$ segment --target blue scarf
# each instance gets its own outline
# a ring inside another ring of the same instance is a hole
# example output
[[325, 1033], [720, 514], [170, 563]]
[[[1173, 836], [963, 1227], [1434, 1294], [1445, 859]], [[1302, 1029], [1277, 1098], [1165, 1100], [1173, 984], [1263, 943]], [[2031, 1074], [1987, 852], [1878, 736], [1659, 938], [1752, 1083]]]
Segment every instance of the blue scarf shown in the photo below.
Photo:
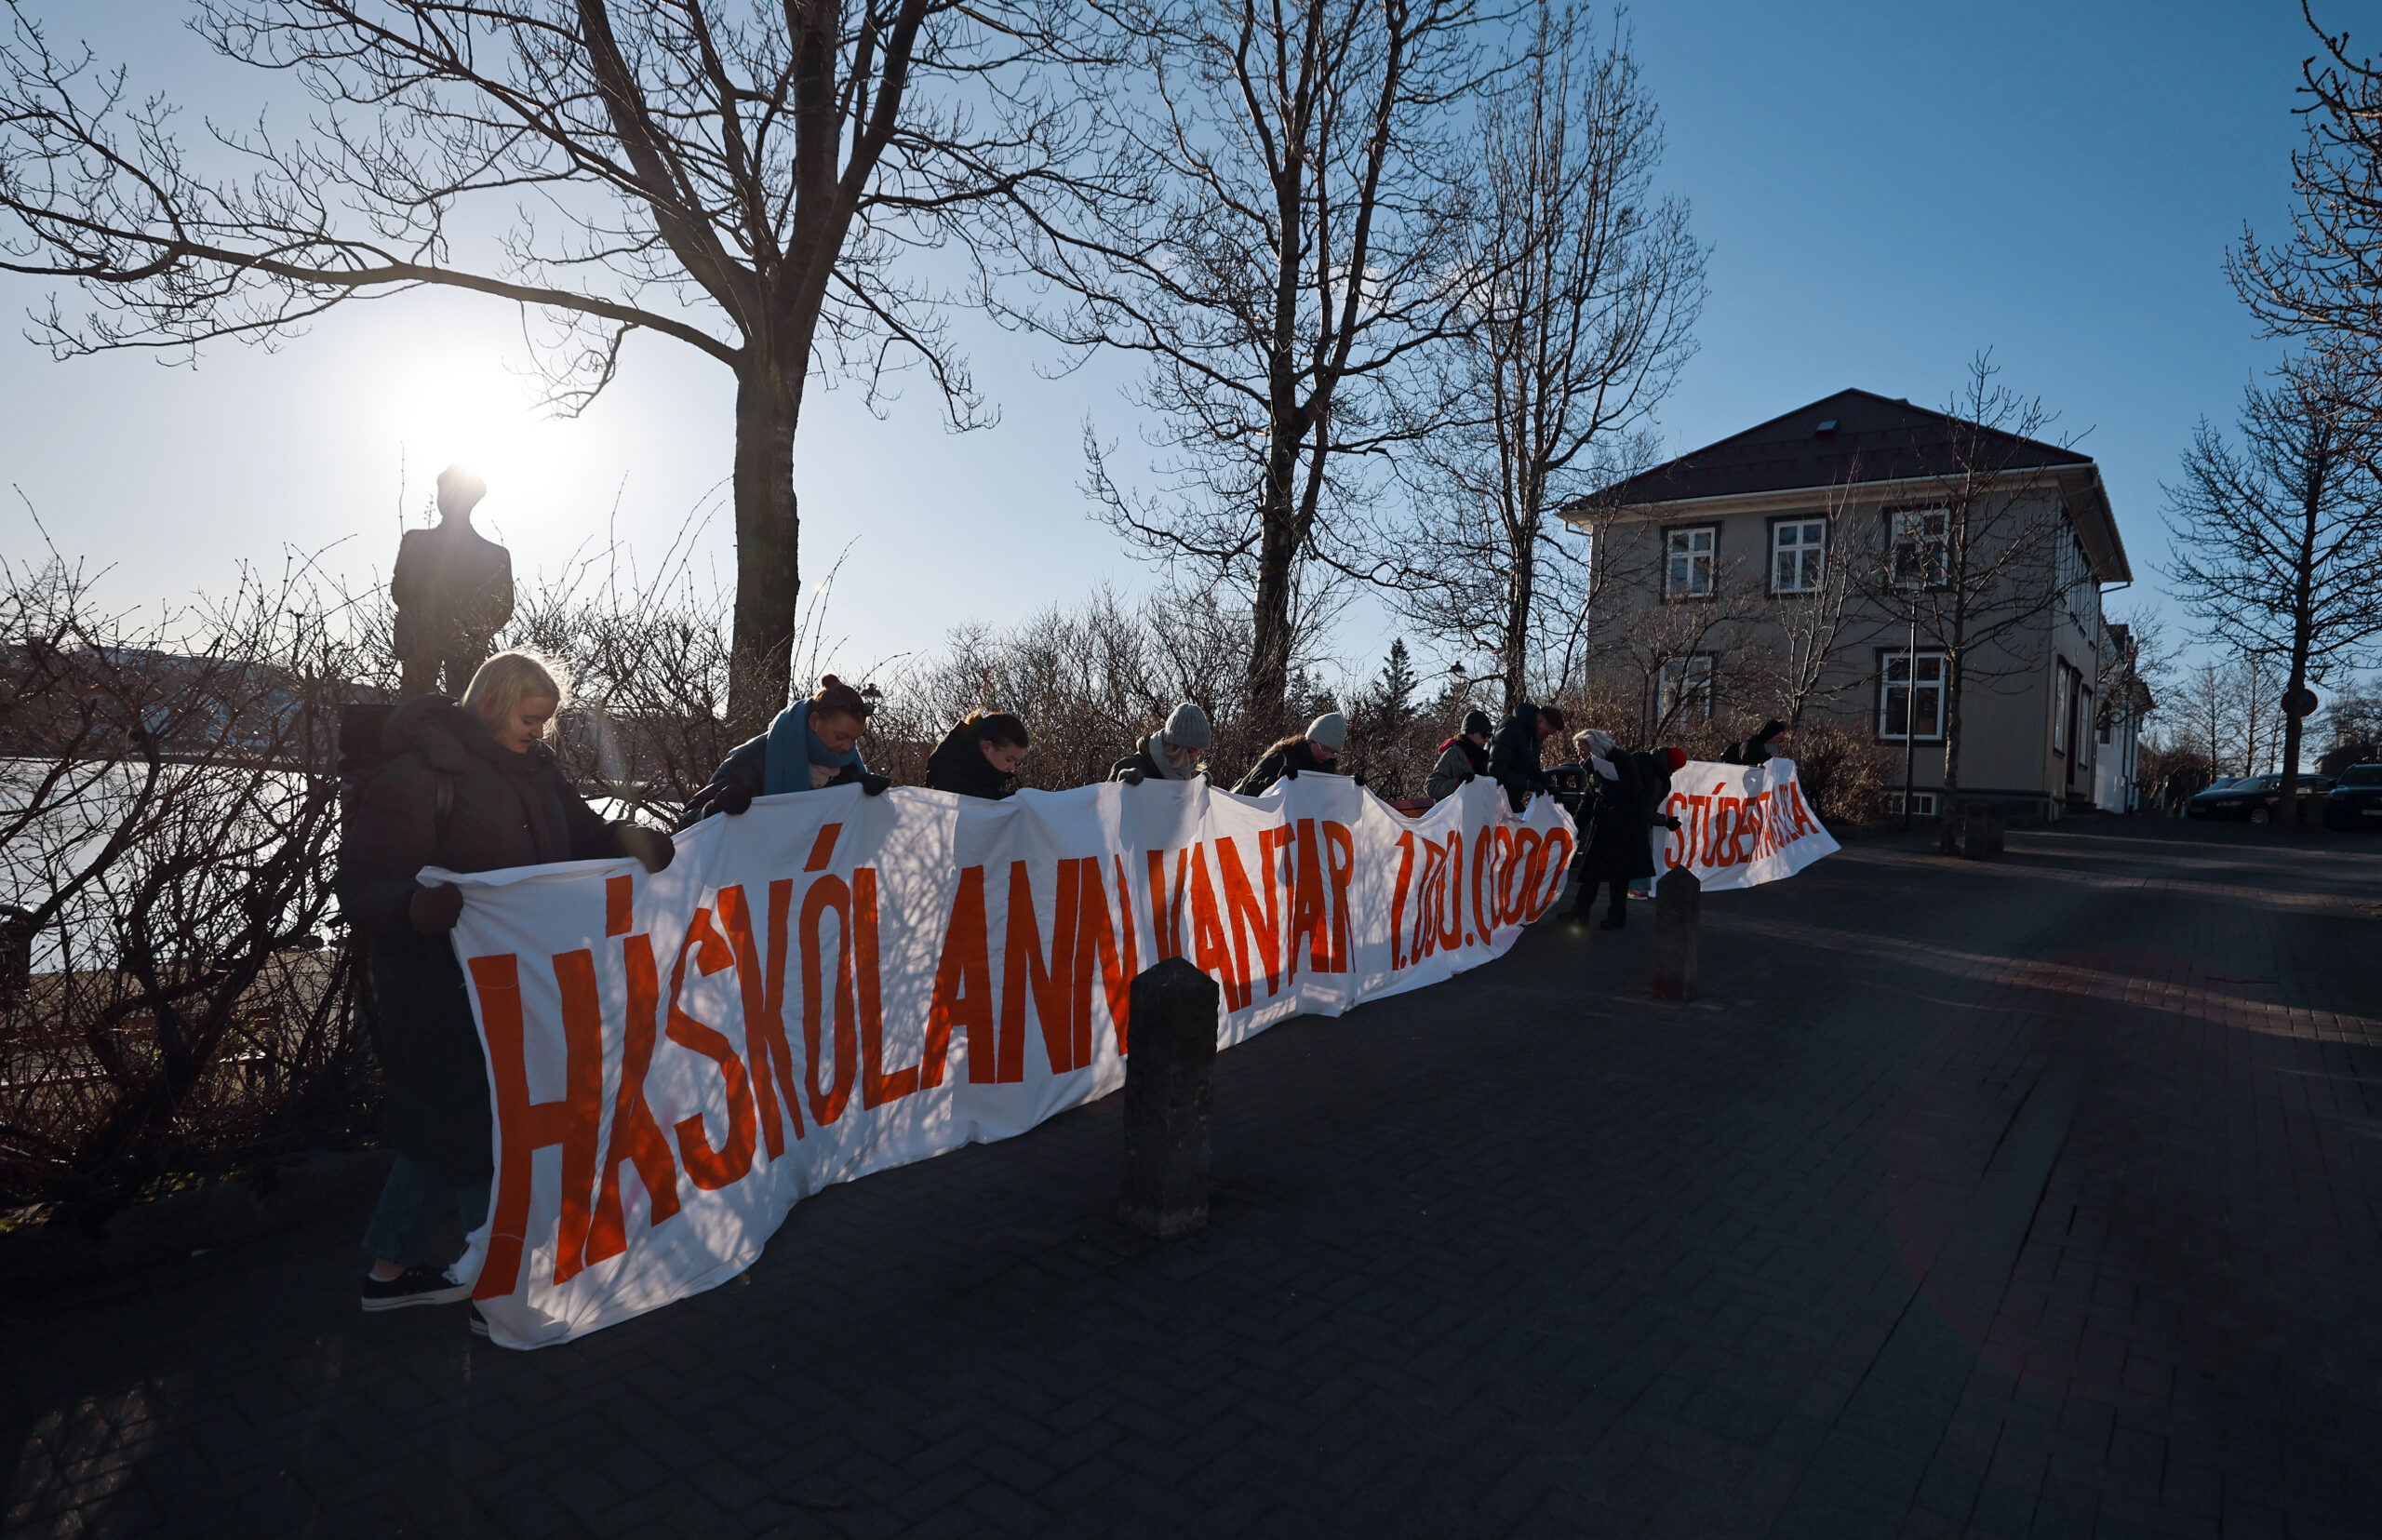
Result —
[[806, 699], [779, 713], [768, 733], [763, 792], [764, 796], [812, 790], [810, 766], [814, 764], [840, 769], [852, 766], [867, 770], [856, 747], [838, 754], [827, 748], [809, 727], [811, 703]]

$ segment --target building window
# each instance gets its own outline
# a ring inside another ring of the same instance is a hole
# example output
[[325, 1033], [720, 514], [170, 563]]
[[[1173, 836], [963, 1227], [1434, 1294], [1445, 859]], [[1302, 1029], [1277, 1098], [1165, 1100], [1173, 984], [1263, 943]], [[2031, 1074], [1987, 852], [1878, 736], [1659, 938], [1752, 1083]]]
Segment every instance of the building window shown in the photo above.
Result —
[[1781, 520], [1772, 526], [1773, 555], [1772, 579], [1773, 594], [1811, 593], [1820, 588], [1823, 580], [1827, 524], [1825, 519]]
[[1893, 514], [1894, 564], [1896, 583], [1905, 587], [1942, 587], [1947, 583], [1948, 512], [1942, 509], [1901, 510]]
[[1880, 678], [1879, 730], [1880, 737], [1895, 741], [1934, 741], [1943, 739], [1943, 702], [1946, 667], [1942, 652], [1922, 651], [1917, 654], [1917, 676], [1914, 689], [1910, 653], [1898, 651], [1882, 654]]
[[2064, 662], [2054, 662], [2054, 688], [2052, 745], [2054, 753], [2065, 755], [2068, 748], [2068, 727], [2071, 695], [2070, 670]]
[[1714, 710], [1714, 656], [1706, 652], [1666, 662], [1663, 668], [1660, 707], [1662, 723], [1668, 724], [1689, 719], [1709, 719]]
[[1666, 596], [1672, 599], [1707, 597], [1713, 594], [1714, 573], [1714, 554], [1717, 542], [1717, 526], [1703, 526], [1667, 530], [1666, 546]]
[[[1915, 790], [1909, 794], [1911, 811], [1914, 816], [1932, 817], [1937, 813], [1937, 792], [1923, 790]], [[1881, 794], [1883, 811], [1890, 816], [1899, 816], [1903, 813], [1904, 792], [1897, 788]]]

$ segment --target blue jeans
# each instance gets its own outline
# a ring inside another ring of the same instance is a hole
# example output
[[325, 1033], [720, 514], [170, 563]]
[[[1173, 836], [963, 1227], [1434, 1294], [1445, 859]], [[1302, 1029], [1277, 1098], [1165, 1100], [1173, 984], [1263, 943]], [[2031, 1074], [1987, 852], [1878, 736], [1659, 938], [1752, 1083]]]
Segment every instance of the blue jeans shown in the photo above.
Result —
[[434, 1228], [450, 1197], [467, 1235], [485, 1222], [490, 1202], [491, 1172], [444, 1182], [410, 1156], [399, 1152], [388, 1175], [362, 1246], [371, 1257], [409, 1267], [425, 1261]]

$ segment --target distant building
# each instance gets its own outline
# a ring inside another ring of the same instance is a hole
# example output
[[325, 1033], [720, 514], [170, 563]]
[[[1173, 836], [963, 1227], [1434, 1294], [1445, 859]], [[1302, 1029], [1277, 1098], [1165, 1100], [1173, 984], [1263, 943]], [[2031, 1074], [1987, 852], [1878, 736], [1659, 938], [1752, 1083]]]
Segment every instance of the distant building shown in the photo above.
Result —
[[[2124, 635], [2105, 623], [2099, 589], [2133, 578], [2097, 465], [2076, 450], [1980, 429], [1907, 402], [1849, 389], [1653, 468], [1565, 508], [1564, 516], [1592, 536], [1591, 634], [1613, 659], [1634, 647], [1649, 732], [1720, 712], [1751, 723], [1771, 713], [1792, 659], [1813, 655], [1819, 685], [1805, 710], [1862, 730], [1900, 761], [1908, 748], [1915, 813], [1934, 814], [1944, 781], [1947, 664], [1945, 649], [1900, 617], [1917, 593], [1932, 603], [1959, 588], [1947, 573], [1947, 505], [1993, 506], [1995, 530], [2021, 531], [2007, 545], [2012, 589], [2036, 597], [2013, 606], [1992, 639], [1972, 648], [1961, 692], [1960, 796], [1998, 801], [2018, 813], [2128, 807], [2144, 697], [2121, 661]], [[1841, 617], [1815, 649], [1812, 622], [1824, 613]], [[2000, 559], [1989, 540], [1969, 542], [1977, 561]], [[2123, 702], [2099, 701], [2121, 677], [2128, 682]]]

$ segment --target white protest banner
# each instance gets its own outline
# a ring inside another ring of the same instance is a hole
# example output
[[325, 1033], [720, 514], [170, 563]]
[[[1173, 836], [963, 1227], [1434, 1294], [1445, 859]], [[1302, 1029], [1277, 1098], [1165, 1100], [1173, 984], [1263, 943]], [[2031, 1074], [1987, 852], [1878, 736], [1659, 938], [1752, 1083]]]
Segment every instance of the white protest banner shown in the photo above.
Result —
[[1757, 768], [1692, 760], [1674, 774], [1662, 810], [1682, 823], [1680, 831], [1655, 830], [1653, 838], [1658, 872], [1684, 866], [1697, 877], [1704, 891], [1742, 889], [1787, 877], [1840, 848], [1804, 802], [1793, 760], [1773, 757]]
[[424, 871], [466, 894], [454, 940], [487, 1052], [495, 1127], [492, 1212], [461, 1265], [497, 1343], [519, 1348], [562, 1342], [720, 1283], [749, 1265], [795, 1204], [830, 1184], [1016, 1133], [1123, 1084], [1131, 981], [1144, 967], [1180, 954], [1221, 984], [1220, 1047], [1297, 1012], [1328, 1012], [1438, 981], [1501, 955], [1559, 891], [1576, 833], [1553, 797], [1538, 797], [1519, 818], [1487, 779], [1410, 821], [1345, 778], [1308, 774], [1251, 799], [1192, 783], [1107, 784], [990, 802], [902, 787], [871, 798], [853, 786], [767, 799], [677, 836], [674, 864], [657, 876], [630, 862], [580, 862], [470, 875]]

